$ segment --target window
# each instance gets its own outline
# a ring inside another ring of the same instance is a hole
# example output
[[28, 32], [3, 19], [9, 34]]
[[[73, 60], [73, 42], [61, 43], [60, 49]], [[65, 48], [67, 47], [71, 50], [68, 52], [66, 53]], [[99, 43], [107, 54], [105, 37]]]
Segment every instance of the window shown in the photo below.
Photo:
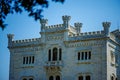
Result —
[[90, 76], [88, 76], [90, 75], [86, 76], [86, 80], [90, 80]]
[[53, 51], [53, 61], [56, 61], [57, 59], [57, 48], [54, 48]]
[[23, 57], [23, 64], [34, 64], [34, 56], [25, 56], [27, 57]]
[[33, 78], [28, 79], [31, 80], [33, 80]]
[[80, 56], [81, 58], [80, 53], [80, 52], [78, 52], [78, 60], [80, 60]]
[[56, 80], [60, 80], [60, 76], [56, 76]]
[[62, 54], [62, 49], [60, 47], [59, 52], [59, 60], [61, 60]]
[[91, 58], [91, 51], [84, 51], [86, 52], [82, 51], [80, 52], [78, 52], [78, 60], [90, 60]]
[[57, 49], [58, 48], [53, 48], [51, 52], [51, 49], [48, 50], [48, 61], [59, 61], [57, 60], [61, 61], [62, 59], [62, 49], [61, 48]]
[[23, 79], [21, 80], [28, 80], [25, 78]]
[[83, 80], [83, 76], [79, 76], [78, 79], [79, 80]]
[[90, 60], [91, 58], [91, 51], [89, 51], [89, 56], [88, 54]]
[[56, 76], [51, 76], [50, 75], [49, 80], [60, 80], [60, 76], [58, 75]]
[[51, 50], [49, 48], [48, 55], [48, 61], [51, 61]]
[[54, 80], [52, 75], [51, 77], [50, 75], [49, 80]]

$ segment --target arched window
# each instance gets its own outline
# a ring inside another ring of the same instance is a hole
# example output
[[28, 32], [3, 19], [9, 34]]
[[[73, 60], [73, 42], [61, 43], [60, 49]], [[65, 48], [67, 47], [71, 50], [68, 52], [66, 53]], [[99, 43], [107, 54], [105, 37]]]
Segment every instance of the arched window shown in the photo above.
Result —
[[60, 76], [56, 76], [56, 80], [60, 80]]
[[83, 76], [79, 76], [78, 79], [79, 80], [83, 80]]
[[87, 77], [86, 75], [86, 80], [91, 80], [89, 74]]
[[24, 80], [28, 80], [25, 78], [21, 79]]
[[48, 61], [51, 61], [51, 49], [49, 49], [48, 54]]
[[59, 52], [59, 60], [63, 59], [62, 58], [62, 49], [60, 47]]
[[114, 80], [114, 77], [112, 75], [111, 80]]
[[54, 80], [52, 75], [51, 77], [50, 75], [49, 80]]
[[57, 52], [58, 54], [57, 48], [53, 48], [53, 61], [56, 61], [57, 59]]

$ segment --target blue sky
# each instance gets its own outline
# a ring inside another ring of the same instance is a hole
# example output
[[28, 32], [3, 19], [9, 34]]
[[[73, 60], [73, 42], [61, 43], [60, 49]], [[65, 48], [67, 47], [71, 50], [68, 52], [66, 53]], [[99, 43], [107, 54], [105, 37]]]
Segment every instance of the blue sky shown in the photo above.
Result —
[[[50, 2], [49, 8], [43, 10], [45, 11], [42, 14], [45, 16], [43, 17], [48, 19], [48, 23], [49, 25], [60, 24], [62, 23], [62, 16], [65, 15], [70, 15], [71, 17], [70, 24], [73, 25], [74, 25], [75, 22], [81, 22], [83, 23], [82, 32], [98, 31], [103, 29], [102, 24], [103, 21], [110, 21], [111, 23], [110, 31], [120, 28], [120, 0], [65, 0], [65, 4], [57, 3]], [[37, 38], [40, 37], [40, 33], [39, 35], [40, 29], [40, 25], [39, 21], [33, 21], [35, 20], [31, 17], [28, 17], [26, 12], [19, 14], [9, 15], [6, 20], [6, 23], [8, 23], [8, 25], [3, 32], [0, 28], [0, 80], [8, 80], [9, 78], [9, 61], [10, 55], [9, 51], [7, 47], [7, 34], [10, 33], [14, 34], [15, 35], [14, 40], [23, 39], [33, 38]]]

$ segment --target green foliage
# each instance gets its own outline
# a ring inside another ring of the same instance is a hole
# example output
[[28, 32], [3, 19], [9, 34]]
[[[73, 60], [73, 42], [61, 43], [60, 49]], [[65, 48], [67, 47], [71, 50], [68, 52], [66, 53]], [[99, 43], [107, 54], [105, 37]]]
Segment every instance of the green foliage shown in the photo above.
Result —
[[[42, 15], [41, 14], [44, 8], [48, 8], [49, 4], [49, 1], [47, 0], [0, 0], [0, 27], [3, 31], [4, 29], [7, 25], [6, 23], [5, 25], [5, 20], [8, 14], [21, 13], [24, 11], [27, 11], [28, 12], [28, 16], [31, 16], [36, 20], [40, 19], [44, 16]], [[54, 2], [58, 2], [62, 3], [65, 1], [63, 0], [51, 0]]]

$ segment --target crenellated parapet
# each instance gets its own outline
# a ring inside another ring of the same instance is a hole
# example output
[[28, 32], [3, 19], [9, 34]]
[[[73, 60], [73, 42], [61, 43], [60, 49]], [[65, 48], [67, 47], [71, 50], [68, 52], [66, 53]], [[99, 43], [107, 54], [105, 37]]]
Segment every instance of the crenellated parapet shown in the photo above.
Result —
[[31, 38], [33, 39], [29, 39], [19, 40], [14, 40], [11, 42], [11, 46], [9, 43], [8, 46], [9, 48], [18, 47], [26, 46], [33, 45], [37, 45], [41, 44], [41, 38]]
[[88, 32], [76, 34], [69, 36], [69, 40], [71, 41], [71, 40], [75, 41], [73, 40], [79, 40], [88, 39], [95, 38], [104, 37], [104, 31], [95, 31], [91, 32]]
[[34, 38], [30, 39], [18, 40], [13, 41], [13, 43], [27, 43], [31, 42], [40, 41], [40, 38]]
[[64, 24], [59, 24], [55, 25], [47, 26], [45, 28], [45, 32], [51, 32], [63, 30], [66, 28], [62, 25]]

